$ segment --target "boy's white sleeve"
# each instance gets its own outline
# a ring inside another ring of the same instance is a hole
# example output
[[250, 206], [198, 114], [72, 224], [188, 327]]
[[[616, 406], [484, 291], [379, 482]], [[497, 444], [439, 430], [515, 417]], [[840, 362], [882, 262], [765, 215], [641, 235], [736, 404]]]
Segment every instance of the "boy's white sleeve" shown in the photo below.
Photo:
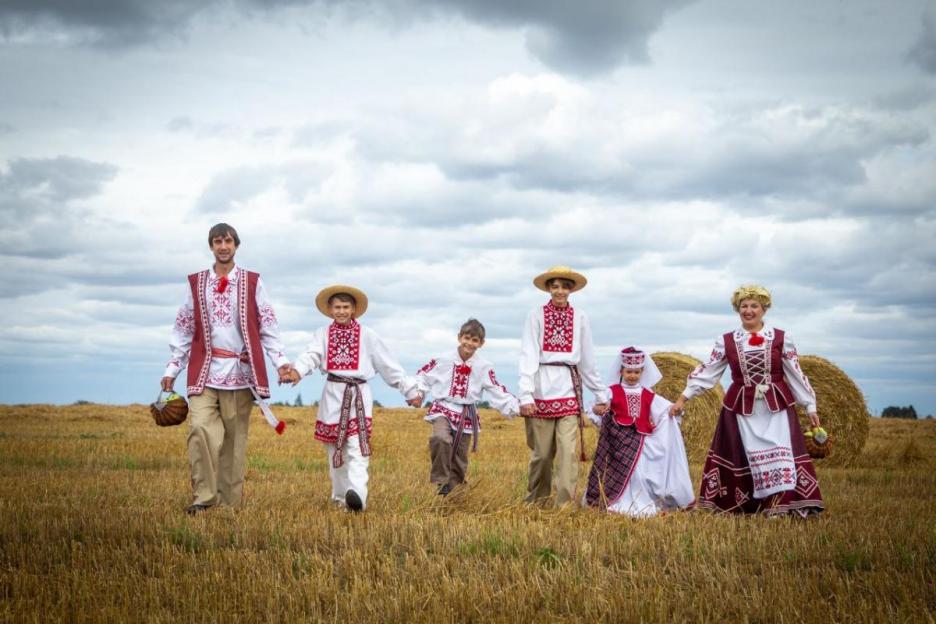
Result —
[[505, 416], [511, 418], [519, 414], [519, 403], [517, 397], [508, 391], [497, 379], [493, 367], [489, 367], [482, 373], [482, 387], [490, 399], [491, 405]]
[[319, 368], [322, 363], [327, 346], [327, 329], [320, 329], [315, 332], [312, 342], [307, 346], [305, 350], [295, 361], [294, 368], [299, 374], [303, 378], [313, 371]]
[[186, 288], [187, 296], [185, 301], [178, 310], [171, 334], [169, 343], [171, 355], [163, 376], [175, 378], [187, 366], [190, 356], [195, 330], [195, 322], [193, 302], [191, 288]]
[[537, 310], [533, 310], [528, 314], [521, 337], [521, 352], [518, 370], [519, 370], [518, 395], [520, 405], [534, 404], [534, 395], [535, 382], [534, 378], [539, 368], [540, 347], [538, 318], [536, 314]]
[[817, 410], [815, 393], [808, 379], [800, 367], [796, 346], [787, 333], [784, 339], [784, 344], [782, 356], [782, 361], [785, 379], [792, 391], [796, 402], [804, 407], [807, 413], [813, 413]]
[[406, 375], [404, 369], [392, 355], [380, 337], [374, 332], [365, 327], [366, 336], [368, 341], [368, 351], [371, 355], [373, 366], [387, 384], [401, 392], [407, 400], [417, 397], [418, 392], [416, 379]]
[[595, 354], [590, 325], [586, 316], [581, 313], [581, 356], [579, 364], [579, 372], [584, 385], [592, 391], [599, 403], [607, 403], [611, 400], [608, 388], [602, 381], [597, 368]]
[[258, 308], [260, 327], [259, 333], [262, 345], [267, 355], [277, 368], [290, 363], [285, 353], [285, 348], [281, 341], [278, 323], [274, 310], [265, 290], [262, 279], [258, 278], [256, 289], [256, 300]]
[[419, 369], [415, 377], [418, 392], [422, 394], [424, 398], [429, 397], [433, 381], [432, 377], [434, 372], [438, 366], [438, 360], [434, 358]]
[[690, 399], [714, 387], [718, 383], [728, 364], [723, 336], [718, 336], [708, 361], [700, 364], [688, 375], [686, 387], [682, 394], [686, 399]]

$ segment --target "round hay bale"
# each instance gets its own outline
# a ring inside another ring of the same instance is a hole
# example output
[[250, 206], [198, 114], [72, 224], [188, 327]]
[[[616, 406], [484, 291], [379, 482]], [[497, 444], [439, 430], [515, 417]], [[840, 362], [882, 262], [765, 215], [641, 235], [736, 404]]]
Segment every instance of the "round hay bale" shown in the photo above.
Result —
[[[853, 381], [840, 369], [829, 361], [821, 357], [812, 355], [804, 355], [799, 357], [800, 366], [816, 393], [818, 413], [822, 426], [836, 443], [828, 457], [813, 460], [819, 465], [849, 465], [860, 455], [866, 441], [870, 425], [870, 416], [862, 393]], [[809, 429], [809, 420], [801, 406], [796, 406], [802, 431]]]
[[[690, 462], [703, 463], [711, 443], [725, 392], [719, 383], [712, 390], [694, 398], [686, 404], [686, 410], [681, 427], [688, 458]], [[701, 362], [688, 355], [675, 352], [658, 352], [650, 355], [664, 377], [653, 387], [654, 391], [668, 400], [675, 401], [685, 388], [687, 377]]]

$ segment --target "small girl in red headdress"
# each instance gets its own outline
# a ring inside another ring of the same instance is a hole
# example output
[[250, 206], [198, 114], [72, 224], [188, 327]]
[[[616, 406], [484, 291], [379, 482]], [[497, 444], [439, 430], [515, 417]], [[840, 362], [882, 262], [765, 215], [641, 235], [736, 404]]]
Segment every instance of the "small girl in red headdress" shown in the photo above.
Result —
[[694, 493], [689, 474], [688, 463], [678, 418], [669, 416], [671, 403], [650, 390], [663, 377], [652, 359], [635, 347], [627, 347], [618, 354], [610, 374], [611, 406], [604, 414], [590, 417], [601, 428], [593, 466], [590, 472], [584, 504], [631, 516], [651, 516], [663, 511], [686, 508], [694, 503]]

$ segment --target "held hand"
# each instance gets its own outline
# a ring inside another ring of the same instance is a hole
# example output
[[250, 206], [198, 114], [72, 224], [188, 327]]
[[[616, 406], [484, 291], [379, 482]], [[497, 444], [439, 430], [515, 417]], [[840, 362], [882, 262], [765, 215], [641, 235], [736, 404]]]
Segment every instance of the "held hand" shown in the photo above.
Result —
[[290, 373], [294, 370], [291, 363], [286, 363], [278, 368], [278, 373], [279, 377], [278, 382], [280, 384], [290, 381], [291, 379]]
[[161, 389], [166, 392], [173, 392], [174, 377], [165, 376], [161, 380]]
[[407, 400], [407, 404], [412, 407], [416, 407], [417, 408], [421, 406], [423, 399], [423, 395], [420, 393], [411, 399]]
[[683, 414], [686, 401], [685, 396], [680, 396], [677, 400], [671, 407], [669, 411], [669, 416], [672, 417], [680, 416]]
[[597, 416], [602, 416], [608, 411], [609, 407], [609, 403], [598, 403], [593, 407], [593, 411]]
[[520, 412], [521, 416], [526, 417], [533, 417], [536, 412], [536, 408], [535, 404], [525, 404], [520, 406]]
[[811, 412], [807, 414], [812, 428], [816, 428], [821, 427], [821, 424], [817, 412]]

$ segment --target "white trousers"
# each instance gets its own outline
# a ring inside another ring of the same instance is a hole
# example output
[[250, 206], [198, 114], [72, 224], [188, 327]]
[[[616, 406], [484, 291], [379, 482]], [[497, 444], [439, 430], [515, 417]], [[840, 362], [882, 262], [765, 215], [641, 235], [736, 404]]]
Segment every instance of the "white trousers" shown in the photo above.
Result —
[[335, 469], [332, 462], [336, 448], [334, 444], [325, 444], [327, 452], [329, 471], [332, 483], [332, 500], [344, 504], [347, 490], [354, 490], [359, 496], [362, 502], [366, 508], [369, 457], [362, 456], [358, 436], [354, 435], [346, 439], [343, 449], [343, 464]]

